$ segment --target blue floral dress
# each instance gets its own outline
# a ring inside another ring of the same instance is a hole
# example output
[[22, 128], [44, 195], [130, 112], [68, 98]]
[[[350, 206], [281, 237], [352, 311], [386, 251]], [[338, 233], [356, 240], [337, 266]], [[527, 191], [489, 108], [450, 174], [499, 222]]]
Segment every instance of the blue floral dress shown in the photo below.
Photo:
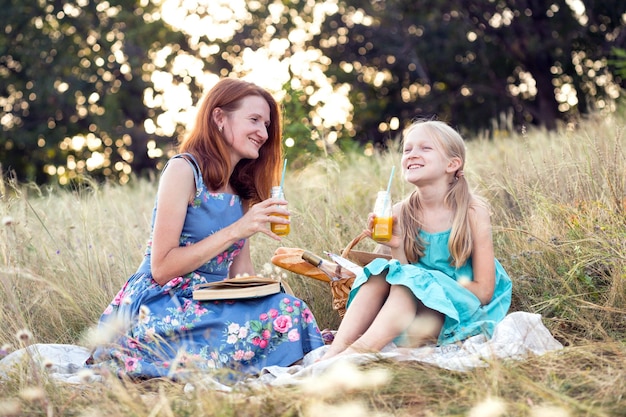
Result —
[[[424, 256], [415, 264], [400, 264], [397, 260], [375, 259], [364, 267], [364, 272], [355, 279], [348, 301], [348, 306], [362, 285], [373, 275], [378, 275], [386, 272], [386, 281], [392, 285], [405, 285], [426, 307], [444, 314], [444, 323], [438, 339], [438, 345], [444, 345], [463, 340], [474, 335], [483, 334], [490, 338], [497, 324], [505, 317], [511, 304], [512, 286], [510, 278], [498, 260], [494, 260], [496, 273], [494, 294], [489, 304], [482, 305], [477, 297], [459, 283], [460, 279], [473, 280], [473, 273], [470, 259], [458, 269], [450, 265], [450, 253], [448, 247], [450, 230], [439, 233], [429, 233], [420, 231], [420, 236], [426, 244]], [[403, 334], [394, 341], [399, 345], [403, 345]]]
[[[310, 308], [301, 300], [284, 292], [254, 299], [218, 301], [196, 301], [191, 297], [194, 285], [226, 279], [230, 266], [246, 241], [241, 240], [193, 272], [173, 279], [162, 287], [151, 278], [149, 243], [142, 263], [103, 313], [99, 323], [103, 331], [118, 325], [121, 320], [125, 325], [125, 332], [112, 344], [99, 347], [88, 362], [97, 367], [105, 366], [118, 374], [136, 378], [167, 377], [182, 378], [189, 369], [216, 369], [235, 370], [239, 375], [253, 374], [270, 365], [288, 366], [298, 361], [308, 352], [324, 344]], [[190, 154], [180, 154], [173, 158], [184, 157], [194, 168], [197, 190], [195, 198], [188, 208], [180, 240], [180, 246], [191, 245], [233, 223], [243, 215], [242, 203], [237, 195], [207, 192], [194, 159]], [[154, 225], [156, 203], [152, 217]]]

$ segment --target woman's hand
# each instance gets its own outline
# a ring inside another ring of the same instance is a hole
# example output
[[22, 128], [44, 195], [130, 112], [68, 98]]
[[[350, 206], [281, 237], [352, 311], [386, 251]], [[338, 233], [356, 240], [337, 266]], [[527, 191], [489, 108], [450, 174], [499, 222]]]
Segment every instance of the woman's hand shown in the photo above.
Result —
[[290, 213], [287, 208], [288, 201], [282, 199], [270, 198], [254, 205], [249, 208], [243, 217], [231, 226], [237, 227], [245, 239], [257, 233], [263, 233], [273, 239], [281, 241], [281, 237], [272, 232], [268, 223], [287, 224], [291, 224], [289, 219]]

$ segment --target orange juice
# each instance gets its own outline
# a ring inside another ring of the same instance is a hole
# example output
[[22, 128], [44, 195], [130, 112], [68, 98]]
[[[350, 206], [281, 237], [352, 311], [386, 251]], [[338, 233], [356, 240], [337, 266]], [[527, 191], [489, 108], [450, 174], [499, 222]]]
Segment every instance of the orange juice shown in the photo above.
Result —
[[374, 207], [374, 222], [372, 232], [372, 238], [377, 241], [386, 242], [390, 240], [392, 236], [392, 228], [393, 224], [391, 199], [389, 193], [386, 191], [379, 191], [376, 200]]
[[392, 217], [382, 217], [376, 216], [374, 219], [374, 223], [372, 233], [372, 238], [377, 241], [389, 241], [392, 236], [392, 230], [393, 222]]
[[[290, 224], [285, 224], [271, 223], [271, 231], [276, 234], [280, 236], [285, 236], [289, 234], [290, 232]], [[282, 217], [284, 218], [289, 219], [289, 216], [274, 213], [273, 216]]]
[[[287, 236], [290, 232], [290, 224], [286, 224], [270, 223], [270, 230], [274, 233], [280, 236]], [[271, 197], [274, 198], [285, 199], [284, 192], [281, 186], [274, 186], [271, 190]], [[272, 216], [282, 217], [288, 219], [289, 219], [289, 216], [281, 214], [273, 213]]]

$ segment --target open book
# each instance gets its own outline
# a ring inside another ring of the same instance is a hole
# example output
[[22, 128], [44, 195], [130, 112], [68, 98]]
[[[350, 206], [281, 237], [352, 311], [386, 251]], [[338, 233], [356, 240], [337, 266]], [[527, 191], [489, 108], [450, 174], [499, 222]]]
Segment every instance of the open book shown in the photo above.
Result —
[[242, 276], [195, 286], [193, 292], [193, 300], [218, 300], [231, 299], [254, 298], [278, 293], [283, 290], [280, 279], [269, 278], [260, 276]]

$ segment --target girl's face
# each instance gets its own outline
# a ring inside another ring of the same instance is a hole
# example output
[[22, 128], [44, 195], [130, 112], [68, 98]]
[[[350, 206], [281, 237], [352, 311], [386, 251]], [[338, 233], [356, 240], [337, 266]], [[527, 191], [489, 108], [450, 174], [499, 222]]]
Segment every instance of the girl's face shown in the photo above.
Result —
[[240, 107], [236, 110], [227, 114], [223, 119], [223, 134], [227, 143], [231, 146], [233, 166], [242, 159], [255, 159], [259, 157], [259, 151], [268, 138], [268, 127], [270, 124], [270, 110], [269, 105], [263, 97], [252, 95], [242, 99]]
[[401, 163], [405, 180], [415, 185], [420, 185], [444, 178], [449, 174], [450, 161], [446, 157], [441, 150], [440, 146], [424, 127], [414, 127], [404, 139], [403, 154], [401, 159]]

